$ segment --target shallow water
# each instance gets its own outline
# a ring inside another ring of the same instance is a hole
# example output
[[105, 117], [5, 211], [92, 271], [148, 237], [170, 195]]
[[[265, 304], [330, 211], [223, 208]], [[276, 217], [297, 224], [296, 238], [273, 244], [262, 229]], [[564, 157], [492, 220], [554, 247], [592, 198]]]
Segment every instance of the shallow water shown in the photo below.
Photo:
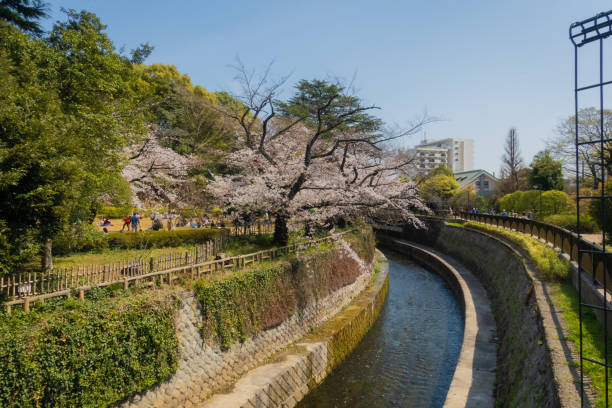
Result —
[[388, 407], [442, 407], [453, 375], [460, 351], [463, 337], [463, 318], [460, 306], [453, 294], [442, 278], [435, 274], [393, 252], [385, 252], [389, 260], [390, 285], [387, 299], [379, 318], [352, 353], [324, 381], [321, 385], [311, 392], [298, 404], [298, 408], [365, 407], [369, 408]]

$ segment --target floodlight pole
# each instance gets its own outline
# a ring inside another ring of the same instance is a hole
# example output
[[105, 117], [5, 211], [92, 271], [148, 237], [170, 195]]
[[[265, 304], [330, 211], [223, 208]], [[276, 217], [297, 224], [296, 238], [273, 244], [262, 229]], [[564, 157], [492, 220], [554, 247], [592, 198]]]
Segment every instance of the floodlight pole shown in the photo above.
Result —
[[[612, 10], [600, 13], [593, 17], [571, 24], [569, 30], [569, 37], [574, 47], [574, 100], [575, 110], [574, 115], [575, 137], [576, 189], [577, 219], [576, 229], [578, 236], [578, 289], [579, 293], [580, 385], [581, 407], [585, 407], [584, 378], [584, 362], [587, 361], [603, 368], [605, 375], [605, 406], [609, 407], [609, 380], [608, 369], [609, 365], [608, 352], [608, 314], [610, 310], [607, 305], [607, 279], [609, 258], [606, 253], [606, 244], [604, 238], [600, 251], [596, 251], [603, 261], [603, 292], [603, 302], [602, 306], [584, 303], [582, 299], [582, 254], [595, 255], [595, 251], [591, 249], [581, 249], [580, 244], [581, 239], [580, 226], [580, 199], [601, 200], [602, 237], [606, 232], [606, 199], [604, 181], [605, 179], [604, 144], [612, 141], [604, 132], [604, 109], [603, 92], [604, 86], [612, 84], [612, 80], [604, 81], [603, 72], [603, 40], [612, 35]], [[591, 357], [584, 356], [583, 341], [583, 307], [598, 309], [603, 312], [604, 336], [604, 361], [598, 361]], [[599, 140], [589, 140], [581, 141], [579, 133], [579, 95], [582, 91], [599, 88]], [[595, 147], [599, 145], [599, 162], [601, 173], [601, 190], [599, 194], [580, 196], [579, 150], [581, 147], [586, 148]], [[578, 86], [578, 60], [579, 48], [596, 41], [599, 43], [599, 79], [597, 83]]]

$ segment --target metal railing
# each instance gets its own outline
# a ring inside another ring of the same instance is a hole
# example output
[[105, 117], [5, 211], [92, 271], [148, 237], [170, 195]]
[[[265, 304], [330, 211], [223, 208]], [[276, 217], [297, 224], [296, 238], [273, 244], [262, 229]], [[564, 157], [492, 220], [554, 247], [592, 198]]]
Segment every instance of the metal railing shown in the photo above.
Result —
[[[528, 219], [512, 217], [483, 214], [474, 214], [467, 212], [461, 212], [460, 217], [467, 220], [475, 221], [499, 227], [504, 227], [535, 236], [548, 242], [559, 249], [563, 252], [569, 255], [570, 259], [581, 265], [582, 271], [592, 278], [592, 280], [603, 286], [605, 282], [608, 290], [612, 290], [612, 284], [609, 273], [612, 262], [612, 253], [608, 252], [603, 252], [602, 248], [581, 238], [579, 238], [577, 234], [554, 225]], [[604, 270], [608, 273], [607, 280], [604, 276]]]

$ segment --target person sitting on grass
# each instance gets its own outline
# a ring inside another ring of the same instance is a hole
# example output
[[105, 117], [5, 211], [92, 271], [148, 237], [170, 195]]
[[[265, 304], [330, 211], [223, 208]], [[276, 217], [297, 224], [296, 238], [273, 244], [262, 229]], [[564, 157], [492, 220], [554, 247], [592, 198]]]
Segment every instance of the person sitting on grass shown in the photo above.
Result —
[[112, 226], [112, 224], [108, 218], [104, 218], [102, 222], [101, 221], [100, 226]]

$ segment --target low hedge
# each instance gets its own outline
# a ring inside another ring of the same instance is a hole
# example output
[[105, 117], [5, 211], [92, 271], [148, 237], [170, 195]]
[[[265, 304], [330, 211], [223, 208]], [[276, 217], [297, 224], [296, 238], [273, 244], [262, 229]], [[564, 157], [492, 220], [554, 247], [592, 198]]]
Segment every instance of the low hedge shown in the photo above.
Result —
[[[559, 214], [555, 215], [548, 216], [543, 219], [543, 222], [555, 225], [560, 227], [571, 231], [576, 232], [577, 216], [576, 214]], [[599, 228], [595, 220], [590, 215], [586, 214], [581, 214], [580, 219], [580, 233], [594, 233], [599, 232]]]
[[562, 282], [568, 281], [570, 277], [570, 266], [567, 262], [560, 258], [556, 251], [550, 248], [545, 244], [536, 240], [528, 235], [518, 232], [475, 222], [468, 222], [463, 224], [465, 227], [477, 229], [502, 237], [517, 245], [530, 255], [544, 280]]
[[62, 234], [53, 241], [53, 250], [55, 255], [64, 255], [77, 252], [84, 252], [93, 250], [116, 249], [142, 249], [168, 247], [175, 247], [187, 245], [198, 245], [221, 236], [226, 233], [224, 229], [186, 229], [167, 231], [163, 230], [157, 231], [126, 232], [124, 233], [116, 232], [105, 235], [98, 231], [84, 226], [78, 230], [74, 230]]
[[[353, 283], [362, 272], [356, 259], [345, 251], [341, 251], [338, 247], [327, 244], [309, 250], [298, 257], [290, 256], [275, 262], [270, 262], [222, 279], [212, 280], [202, 279], [196, 282], [194, 290], [199, 303], [203, 319], [202, 338], [216, 340], [224, 350], [264, 330], [277, 326], [312, 303], [349, 284]], [[362, 247], [363, 253], [367, 256], [375, 250], [372, 229], [365, 229], [351, 237], [351, 246]], [[364, 244], [358, 244], [360, 235]]]
[[121, 233], [117, 232], [108, 234], [105, 238], [108, 244], [108, 248], [115, 249], [141, 249], [165, 247], [175, 247], [187, 245], [197, 245], [222, 236], [228, 230], [220, 229], [202, 228], [198, 229], [173, 230], [169, 231], [145, 231], [134, 233]]
[[33, 309], [30, 313], [15, 312], [0, 319], [0, 406], [11, 407], [104, 407], [150, 387], [163, 380], [176, 371], [179, 357], [179, 350], [174, 321], [175, 313], [180, 303], [175, 297], [161, 291], [137, 295], [114, 297], [100, 296], [101, 289], [92, 293], [100, 299], [81, 302], [74, 298], [59, 302], [50, 301]]

